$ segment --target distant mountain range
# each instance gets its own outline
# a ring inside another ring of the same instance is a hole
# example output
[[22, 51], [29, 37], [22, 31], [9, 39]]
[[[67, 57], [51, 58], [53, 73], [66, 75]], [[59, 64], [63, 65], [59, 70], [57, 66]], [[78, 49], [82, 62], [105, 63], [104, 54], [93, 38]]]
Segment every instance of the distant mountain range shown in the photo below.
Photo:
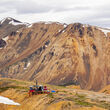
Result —
[[42, 82], [51, 84], [60, 85], [69, 85], [71, 84], [80, 85], [82, 89], [87, 89], [96, 91], [110, 84], [110, 30], [102, 28], [95, 26], [87, 25], [78, 23], [68, 24], [63, 24], [56, 22], [39, 22], [31, 24], [27, 23], [23, 23], [19, 21], [9, 17], [4, 19], [0, 23], [0, 77], [7, 77], [20, 79], [27, 80], [38, 80], [38, 82]]

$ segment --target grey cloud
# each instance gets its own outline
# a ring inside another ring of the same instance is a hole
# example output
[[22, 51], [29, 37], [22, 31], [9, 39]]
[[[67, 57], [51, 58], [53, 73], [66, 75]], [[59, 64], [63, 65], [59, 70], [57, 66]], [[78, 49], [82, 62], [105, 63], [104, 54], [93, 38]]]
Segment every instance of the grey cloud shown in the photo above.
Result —
[[95, 7], [94, 12], [94, 13], [88, 16], [87, 15], [81, 19], [82, 22], [86, 24], [96, 25], [102, 27], [110, 27], [110, 8], [109, 4], [104, 5], [106, 4], [103, 5], [98, 7]]
[[[0, 7], [4, 7], [5, 9], [5, 10], [9, 11], [7, 10], [11, 11], [9, 10], [14, 10], [18, 13], [20, 14], [31, 13], [40, 13], [47, 12], [51, 10], [51, 7], [47, 5], [42, 5], [35, 3], [37, 2], [29, 1], [25, 1], [27, 0], [23, 1], [19, 0], [20, 1], [16, 0], [12, 0], [8, 1], [4, 1], [0, 2]], [[2, 12], [1, 10], [0, 12]]]
[[1, 7], [0, 8], [0, 13], [4, 13], [10, 11], [8, 9]]
[[101, 14], [97, 14], [93, 15], [84, 17], [81, 19], [79, 20], [83, 23], [86, 24], [95, 25], [101, 27], [110, 27], [110, 18], [109, 20], [110, 16], [110, 15], [103, 16], [103, 14], [99, 15]]
[[[64, 6], [59, 4], [60, 5], [53, 5], [55, 4], [50, 5], [49, 6], [47, 2], [44, 6], [44, 4], [39, 4], [39, 3], [34, 1], [20, 0], [11, 0], [9, 1], [4, 1], [0, 2], [0, 7], [4, 6], [3, 7], [7, 10], [9, 11], [11, 10], [15, 10], [17, 13], [22, 14], [38, 13], [45, 13], [51, 11], [56, 12], [71, 11], [79, 11], [84, 10], [82, 11], [87, 10], [89, 9], [89, 7], [85, 6], [75, 6], [71, 8], [67, 7], [66, 6], [65, 4]], [[2, 12], [1, 10], [0, 12]]]
[[17, 6], [16, 9], [17, 13], [25, 14], [34, 13], [43, 13], [51, 11], [51, 7], [47, 6], [45, 6], [37, 4], [24, 4], [23, 6], [21, 5]]
[[84, 6], [77, 6], [73, 8], [74, 10], [83, 11], [87, 11], [91, 9], [90, 7]]
[[68, 11], [87, 11], [92, 8], [85, 6], [73, 6], [72, 8], [66, 7], [55, 7], [55, 10], [53, 11], [57, 12]]
[[[0, 12], [1, 16], [2, 14], [6, 16], [7, 14], [11, 16], [11, 14], [13, 11], [15, 15], [14, 15], [17, 19], [17, 16], [21, 16], [21, 18], [27, 16], [25, 17], [32, 15], [36, 16], [40, 15], [42, 16], [37, 18], [39, 18], [38, 20], [40, 21], [40, 18], [43, 17], [47, 20], [51, 18], [55, 20], [56, 19], [62, 21], [65, 19], [64, 23], [65, 22], [69, 23], [76, 22], [80, 22], [88, 24], [99, 25], [105, 26], [105, 25], [110, 27], [110, 9], [109, 2], [103, 0], [94, 0], [96, 1], [90, 0], [89, 2], [86, 0], [80, 1], [82, 0], [76, 0], [78, 1], [72, 0], [37, 0], [0, 0]], [[45, 17], [46, 13], [48, 16]], [[72, 20], [74, 17], [74, 21]], [[31, 18], [34, 19], [34, 18], [35, 17]], [[100, 4], [101, 1], [101, 6]], [[106, 2], [106, 4], [104, 3]], [[89, 4], [86, 4], [87, 3]], [[52, 13], [49, 13], [50, 12]], [[13, 17], [13, 14], [12, 15]]]

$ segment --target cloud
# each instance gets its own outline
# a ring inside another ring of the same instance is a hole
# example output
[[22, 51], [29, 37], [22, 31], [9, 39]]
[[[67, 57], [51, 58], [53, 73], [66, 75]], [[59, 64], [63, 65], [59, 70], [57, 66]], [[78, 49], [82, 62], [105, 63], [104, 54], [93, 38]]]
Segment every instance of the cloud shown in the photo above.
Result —
[[110, 0], [94, 0], [96, 1], [90, 0], [53, 0], [16, 0], [0, 0], [0, 14], [1, 14], [0, 18], [2, 19], [3, 17], [10, 16], [22, 21], [22, 20], [27, 22], [44, 21], [53, 21], [64, 22], [69, 23], [78, 22], [102, 26], [110, 26], [109, 22], [110, 22], [110, 13], [109, 9], [110, 11], [109, 3], [110, 5]]
[[[2, 8], [5, 7], [5, 10], [9, 11], [14, 10], [17, 12], [15, 13], [22, 14], [39, 13], [45, 13], [51, 11], [56, 12], [71, 11], [79, 11], [84, 10], [82, 11], [87, 10], [90, 8], [86, 6], [80, 6], [80, 5], [69, 7], [70, 6], [60, 5], [53, 5], [55, 4], [48, 5], [48, 1], [46, 4], [42, 4], [38, 2], [33, 1], [19, 0], [20, 1], [16, 0], [7, 1], [9, 0], [0, 2], [0, 5]], [[0, 11], [3, 12], [5, 11]]]
[[33, 1], [30, 1], [30, 2], [26, 0], [22, 1], [24, 0], [18, 0], [20, 1], [16, 0], [9, 0], [11, 1], [8, 0], [6, 1], [4, 1], [0, 2], [0, 6], [2, 7], [6, 7], [4, 8], [8, 10], [12, 11], [10, 10], [15, 10], [17, 14], [18, 13], [21, 14], [36, 13], [41, 13], [50, 11], [51, 7], [47, 5], [48, 6], [44, 5], [41, 5]]
[[75, 6], [71, 7], [56, 7], [52, 8], [54, 9], [54, 12], [58, 12], [71, 11], [88, 11], [86, 10], [90, 9], [90, 7], [84, 6]]

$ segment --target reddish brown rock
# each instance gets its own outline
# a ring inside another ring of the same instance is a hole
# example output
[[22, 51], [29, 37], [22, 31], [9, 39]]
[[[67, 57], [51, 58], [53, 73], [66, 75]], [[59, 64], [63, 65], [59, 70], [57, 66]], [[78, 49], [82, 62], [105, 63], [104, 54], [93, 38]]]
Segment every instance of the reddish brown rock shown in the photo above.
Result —
[[31, 26], [21, 27], [23, 28], [18, 29], [13, 33], [9, 33], [5, 48], [0, 49], [0, 73], [2, 77], [8, 77], [26, 80], [36, 80], [36, 79], [40, 82], [42, 82], [59, 85], [67, 85], [72, 84], [79, 85], [84, 89], [94, 90], [98, 90], [105, 86], [106, 85], [110, 84], [110, 40], [109, 33], [106, 35], [102, 29], [94, 26], [85, 25], [78, 23], [66, 25], [67, 24], [62, 24], [55, 22], [51, 23], [39, 22], [40, 23], [35, 23]]

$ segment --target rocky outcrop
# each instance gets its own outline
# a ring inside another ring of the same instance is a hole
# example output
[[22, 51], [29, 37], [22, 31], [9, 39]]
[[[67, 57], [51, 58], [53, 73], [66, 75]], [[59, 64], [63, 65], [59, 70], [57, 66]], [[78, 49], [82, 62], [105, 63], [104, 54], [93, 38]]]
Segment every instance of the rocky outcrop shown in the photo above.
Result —
[[30, 25], [27, 23], [23, 23], [12, 18], [8, 17], [6, 18], [4, 18], [0, 23], [0, 39], [3, 38], [4, 38], [9, 35], [12, 36], [13, 34], [16, 35], [16, 31], [21, 28], [27, 26], [25, 25]]
[[1, 39], [0, 42], [0, 48], [2, 48], [6, 46], [6, 42], [5, 41]]
[[[40, 82], [42, 82], [59, 85], [67, 85], [71, 84], [80, 85], [82, 89], [96, 90], [96, 91], [102, 88], [106, 85], [110, 84], [110, 34], [108, 29], [104, 29], [97, 27], [88, 25], [84, 25], [79, 23], [70, 24], [68, 25], [55, 22], [48, 23], [44, 22], [39, 22], [33, 24], [29, 26], [23, 26], [10, 34], [9, 32], [8, 37], [7, 41], [6, 39], [6, 44], [5, 48], [0, 49], [0, 73], [1, 77], [8, 77], [21, 79], [26, 80], [36, 80], [36, 79]], [[5, 31], [2, 32], [5, 34]]]

